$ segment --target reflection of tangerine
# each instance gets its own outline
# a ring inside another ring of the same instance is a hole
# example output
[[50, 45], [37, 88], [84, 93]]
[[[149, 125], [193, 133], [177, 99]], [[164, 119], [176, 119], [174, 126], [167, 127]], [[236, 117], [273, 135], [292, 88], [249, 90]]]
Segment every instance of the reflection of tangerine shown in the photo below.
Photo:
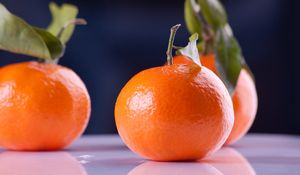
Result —
[[87, 174], [83, 166], [73, 157], [69, 153], [65, 152], [52, 152], [42, 153], [34, 152], [5, 152], [0, 154], [0, 174], [3, 175], [21, 175], [19, 174], [26, 175], [41, 175], [39, 174], [48, 175], [87, 175]]
[[233, 110], [231, 98], [226, 88], [220, 79], [211, 71], [204, 67], [200, 67], [197, 65], [167, 65], [145, 70], [134, 76], [125, 86], [119, 94], [115, 107], [115, 118], [119, 134], [128, 147], [134, 151], [147, 158], [154, 160], [168, 161], [171, 160], [184, 160], [199, 159], [217, 150], [223, 145], [229, 134], [233, 125]]
[[88, 93], [84, 84], [76, 74], [71, 70], [59, 65], [34, 62], [25, 62], [23, 63], [11, 64], [0, 69], [0, 145], [6, 148], [16, 150], [50, 150], [63, 148], [68, 145], [82, 134], [86, 126], [89, 119], [90, 109], [90, 101]]
[[150, 174], [159, 175], [171, 175], [175, 174], [182, 175], [197, 175], [201, 174], [214, 175], [256, 175], [255, 171], [247, 160], [238, 152], [231, 148], [223, 148], [218, 151], [210, 157], [205, 159], [200, 162], [175, 162], [177, 163], [154, 162], [148, 161], [136, 167], [129, 172], [128, 175], [146, 175]]
[[204, 163], [192, 162], [194, 163], [182, 162], [171, 163], [163, 162], [156, 162], [148, 161], [131, 170], [127, 175], [179, 175], [197, 175], [201, 174], [210, 175], [223, 175], [222, 173], [212, 166], [208, 164]]
[[254, 169], [253, 169], [251, 165], [245, 157], [234, 149], [228, 147], [224, 147], [218, 151], [213, 155], [209, 158], [203, 160], [203, 162], [208, 163], [216, 168], [225, 175], [256, 175], [256, 173]]
[[[250, 75], [246, 70], [242, 69], [239, 77], [237, 83], [232, 99], [234, 108], [234, 113], [235, 117], [234, 126], [229, 137], [226, 142], [227, 145], [236, 141], [246, 134], [249, 129], [253, 123], [257, 110], [257, 94], [255, 84]], [[201, 61], [202, 65], [208, 68], [218, 75], [215, 62], [215, 58], [213, 54], [206, 55], [201, 55]], [[181, 55], [174, 57], [174, 64], [194, 64], [192, 60], [184, 56]]]

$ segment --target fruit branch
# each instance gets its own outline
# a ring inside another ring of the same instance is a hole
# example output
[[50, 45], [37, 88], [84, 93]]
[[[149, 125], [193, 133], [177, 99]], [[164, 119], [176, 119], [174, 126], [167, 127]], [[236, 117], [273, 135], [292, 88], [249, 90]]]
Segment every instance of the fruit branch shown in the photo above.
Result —
[[39, 59], [39, 63], [40, 62], [48, 63], [57, 64], [59, 60], [64, 54], [65, 44], [67, 44], [63, 42], [62, 39], [63, 34], [66, 29], [71, 25], [86, 25], [87, 23], [85, 19], [79, 18], [74, 18], [76, 19], [72, 19], [66, 22], [63, 26], [59, 31], [56, 36], [62, 43], [63, 45], [63, 51], [59, 56], [52, 60], [42, 59], [44, 60]]
[[167, 55], [167, 63], [168, 65], [172, 65], [173, 63], [173, 57], [172, 53], [174, 45], [172, 44], [174, 44], [175, 36], [177, 31], [181, 25], [182, 24], [178, 24], [176, 25], [172, 27], [171, 26], [170, 32], [170, 36], [168, 44], [168, 48], [166, 53]]
[[173, 49], [178, 50], [183, 48], [184, 47], [178, 46], [173, 45]]
[[56, 37], [59, 39], [61, 39], [63, 32], [71, 25], [86, 25], [87, 23], [85, 19], [79, 18], [75, 18], [77, 19], [73, 19], [71, 20], [66, 22], [62, 28], [61, 28]]
[[214, 38], [213, 36], [213, 32], [210, 25], [208, 23], [203, 14], [201, 10], [201, 7], [197, 4], [196, 0], [190, 0], [190, 3], [193, 11], [196, 17], [199, 21], [201, 24], [203, 30], [202, 35], [203, 38], [205, 42], [204, 45], [203, 54], [205, 55], [209, 53], [209, 52], [213, 50], [213, 42]]

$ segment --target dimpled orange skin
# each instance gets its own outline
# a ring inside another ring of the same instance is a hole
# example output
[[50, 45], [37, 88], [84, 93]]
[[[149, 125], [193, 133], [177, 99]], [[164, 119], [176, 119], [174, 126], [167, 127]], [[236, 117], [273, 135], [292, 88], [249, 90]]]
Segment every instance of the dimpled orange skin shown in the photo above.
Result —
[[88, 122], [90, 113], [90, 99], [86, 87], [79, 77], [71, 70], [59, 65], [34, 62], [24, 62], [5, 66], [0, 69], [0, 146], [13, 150], [31, 151], [42, 150], [54, 150], [61, 149], [67, 146], [82, 134]]
[[[234, 126], [230, 135], [225, 144], [228, 145], [233, 143], [237, 141], [245, 135], [248, 131], [252, 125], [254, 121], [256, 115], [258, 103], [257, 94], [255, 84], [250, 75], [246, 70], [242, 69], [239, 77], [237, 83], [236, 88], [233, 94], [232, 98], [234, 110], [235, 119]], [[207, 55], [201, 55], [201, 61], [202, 65], [208, 68], [218, 75], [218, 73], [215, 64], [214, 54], [209, 54]], [[174, 64], [194, 64], [193, 61], [183, 56], [176, 56], [174, 59]]]
[[190, 160], [200, 159], [216, 151], [223, 145], [229, 134], [232, 128], [234, 119], [232, 102], [226, 88], [218, 77], [211, 71], [204, 67], [200, 67], [196, 65], [170, 65], [148, 69], [143, 71], [134, 76], [125, 86], [121, 91], [117, 99], [115, 107], [115, 119], [118, 131], [125, 144], [132, 150], [145, 158], [160, 161], [167, 161]]

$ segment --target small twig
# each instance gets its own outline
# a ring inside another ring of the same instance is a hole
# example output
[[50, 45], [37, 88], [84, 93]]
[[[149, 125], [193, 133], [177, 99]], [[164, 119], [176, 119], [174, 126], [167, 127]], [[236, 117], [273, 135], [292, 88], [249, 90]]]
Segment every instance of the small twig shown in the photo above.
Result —
[[173, 49], [178, 50], [183, 48], [185, 47], [177, 46], [173, 45]]
[[167, 53], [166, 51], [167, 57], [167, 61], [168, 65], [172, 65], [173, 63], [173, 57], [172, 52], [174, 45], [173, 46], [174, 42], [176, 33], [178, 29], [181, 25], [182, 24], [178, 24], [174, 26], [170, 29], [170, 36], [168, 46]]
[[77, 19], [74, 19], [67, 21], [64, 25], [60, 30], [57, 35], [57, 38], [61, 39], [63, 32], [71, 25], [86, 25], [87, 23], [85, 19], [79, 18], [75, 18]]

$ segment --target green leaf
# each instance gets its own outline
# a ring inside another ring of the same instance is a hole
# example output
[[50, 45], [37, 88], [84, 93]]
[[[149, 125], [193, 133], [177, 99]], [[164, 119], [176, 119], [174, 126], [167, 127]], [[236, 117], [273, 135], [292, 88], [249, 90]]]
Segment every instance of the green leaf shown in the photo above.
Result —
[[230, 26], [227, 24], [226, 26], [218, 29], [216, 33], [215, 49], [216, 57], [216, 65], [220, 76], [230, 93], [232, 94], [236, 86], [237, 81], [241, 70], [242, 68], [247, 66], [244, 57], [242, 56], [242, 52], [238, 42], [233, 35]]
[[[52, 15], [52, 21], [47, 30], [55, 36], [57, 36], [65, 26], [68, 22], [75, 19], [78, 13], [78, 9], [76, 6], [69, 4], [64, 4], [60, 7], [56, 4], [53, 2], [52, 1], [49, 5], [50, 10]], [[63, 44], [66, 44], [69, 40], [74, 32], [75, 24], [71, 24], [67, 26], [67, 27], [62, 33], [60, 39]]]
[[63, 53], [64, 48], [61, 42], [50, 33], [45, 30], [33, 27], [28, 24], [20, 18], [12, 14], [0, 3], [0, 49], [11, 52], [16, 53], [23, 54], [40, 58], [45, 59], [55, 59]]
[[197, 0], [197, 1], [201, 8], [201, 12], [202, 12], [204, 16], [207, 21], [214, 29], [215, 30], [220, 27], [224, 27], [227, 23], [227, 16], [224, 8], [220, 2], [218, 1], [220, 0]]
[[201, 41], [197, 43], [198, 52], [202, 53], [204, 49], [204, 41]]
[[198, 37], [203, 37], [201, 36], [202, 32], [202, 26], [200, 22], [198, 20], [197, 16], [196, 16], [191, 4], [191, 0], [185, 0], [184, 9], [184, 16], [186, 25], [188, 30], [190, 34], [194, 33], [198, 33], [200, 36]]
[[203, 30], [203, 25], [199, 19], [197, 17], [198, 13], [202, 13], [205, 19], [212, 28], [216, 31], [217, 28], [225, 26], [227, 23], [227, 16], [224, 8], [221, 3], [217, 0], [185, 0], [184, 10], [185, 20], [187, 28], [190, 33], [197, 33], [202, 37], [201, 35]]
[[41, 36], [45, 43], [48, 49], [51, 56], [51, 58], [55, 59], [56, 58], [60, 58], [64, 53], [64, 47], [61, 43], [57, 44], [58, 43], [58, 39], [50, 33], [45, 30], [40, 28], [34, 27], [34, 30]]
[[178, 50], [178, 52], [182, 55], [186, 56], [191, 59], [197, 64], [200, 66], [201, 66], [198, 50], [197, 46], [198, 34], [196, 33], [194, 34], [189, 38], [189, 42], [187, 46]]

